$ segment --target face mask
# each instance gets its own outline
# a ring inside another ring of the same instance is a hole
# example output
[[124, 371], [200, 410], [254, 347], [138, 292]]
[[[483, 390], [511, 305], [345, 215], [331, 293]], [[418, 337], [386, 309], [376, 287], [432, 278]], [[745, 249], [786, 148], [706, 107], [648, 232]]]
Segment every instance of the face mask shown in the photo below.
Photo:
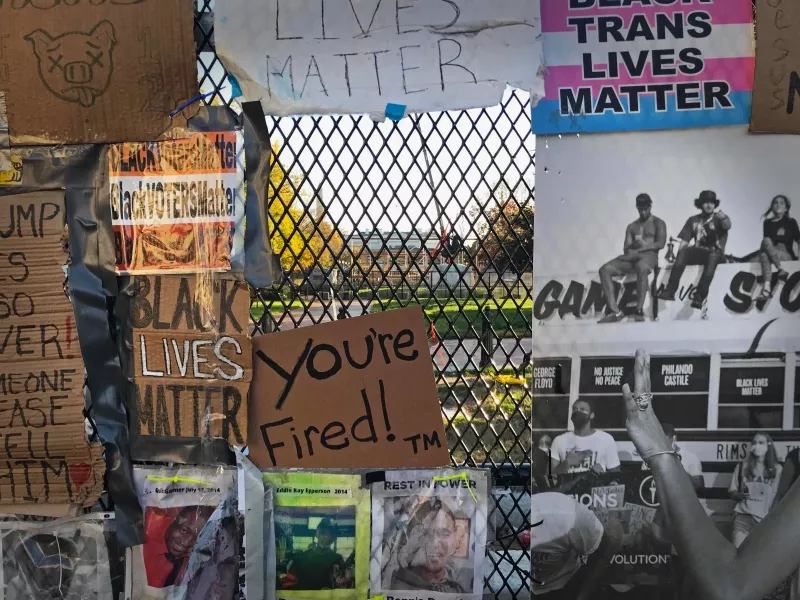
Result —
[[571, 419], [576, 428], [580, 428], [586, 425], [589, 421], [589, 417], [586, 413], [580, 412], [573, 412], [571, 418]]
[[757, 457], [762, 457], [766, 455], [768, 448], [766, 445], [757, 445], [752, 447], [752, 453]]

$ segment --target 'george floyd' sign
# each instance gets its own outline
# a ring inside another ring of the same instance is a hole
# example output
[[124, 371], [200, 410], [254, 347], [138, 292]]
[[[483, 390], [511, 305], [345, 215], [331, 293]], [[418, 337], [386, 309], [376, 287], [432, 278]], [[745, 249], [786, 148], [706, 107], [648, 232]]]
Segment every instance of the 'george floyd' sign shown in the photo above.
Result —
[[337, 322], [260, 336], [253, 339], [253, 377], [249, 407], [248, 443], [251, 460], [261, 468], [367, 468], [436, 467], [449, 465], [449, 456], [421, 307], [411, 307]]

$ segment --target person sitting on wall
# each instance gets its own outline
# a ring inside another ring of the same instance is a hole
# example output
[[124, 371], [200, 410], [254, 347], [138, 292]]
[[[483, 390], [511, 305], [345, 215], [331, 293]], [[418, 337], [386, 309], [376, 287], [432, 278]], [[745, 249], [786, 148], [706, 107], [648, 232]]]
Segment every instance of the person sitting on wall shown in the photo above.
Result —
[[702, 212], [689, 218], [678, 235], [681, 242], [667, 285], [657, 297], [665, 301], [674, 301], [686, 266], [691, 265], [699, 265], [704, 268], [694, 297], [691, 303], [692, 308], [701, 309], [706, 299], [718, 264], [724, 261], [724, 254], [731, 223], [730, 218], [719, 209], [720, 202], [715, 192], [707, 190], [701, 192], [694, 205]]
[[607, 304], [606, 314], [598, 323], [614, 323], [623, 320], [625, 316], [618, 306], [613, 277], [635, 273], [637, 278], [637, 304], [633, 319], [639, 322], [645, 321], [644, 304], [647, 296], [650, 274], [657, 265], [659, 251], [665, 247], [667, 239], [667, 230], [665, 222], [651, 213], [652, 201], [649, 195], [643, 193], [636, 196], [636, 207], [640, 217], [627, 226], [622, 254], [603, 265], [598, 272]]
[[784, 195], [778, 195], [773, 198], [769, 208], [764, 215], [762, 244], [758, 256], [762, 269], [762, 290], [757, 300], [766, 301], [772, 296], [772, 266], [777, 267], [777, 281], [784, 281], [788, 278], [788, 274], [782, 267], [782, 261], [798, 260], [798, 253], [796, 249], [800, 243], [800, 229], [796, 220], [789, 215], [791, 204], [790, 200]]

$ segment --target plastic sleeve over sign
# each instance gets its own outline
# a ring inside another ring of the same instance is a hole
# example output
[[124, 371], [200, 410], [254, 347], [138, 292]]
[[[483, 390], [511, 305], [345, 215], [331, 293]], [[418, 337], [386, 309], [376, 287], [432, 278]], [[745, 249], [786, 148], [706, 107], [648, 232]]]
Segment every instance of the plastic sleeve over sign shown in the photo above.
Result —
[[127, 591], [128, 597], [170, 600], [187, 600], [199, 597], [234, 598], [239, 585], [239, 569], [243, 518], [238, 509], [237, 468], [191, 467], [137, 467], [134, 472], [139, 498], [143, 508], [144, 543], [131, 551], [131, 589]]
[[[139, 275], [120, 278], [121, 294], [114, 309], [122, 334], [119, 341], [127, 380], [126, 392], [134, 438], [132, 452], [135, 460], [187, 463], [233, 464], [233, 455], [223, 437], [233, 446], [244, 446], [246, 433], [246, 405], [251, 371], [249, 339], [249, 290], [240, 280], [243, 276], [254, 288], [272, 285], [272, 255], [266, 232], [266, 196], [270, 147], [264, 117], [251, 110], [244, 115], [244, 152], [239, 144], [236, 151], [237, 169], [245, 162], [246, 196], [244, 226], [238, 221], [234, 237], [234, 248], [240, 235], [244, 238], [244, 251], [232, 254], [229, 274], [195, 270], [177, 275]], [[191, 131], [184, 134], [237, 131], [236, 116], [225, 107], [203, 107], [199, 114], [190, 120]], [[194, 310], [194, 317], [183, 312], [187, 295]], [[170, 403], [170, 410], [159, 412], [158, 401]], [[199, 344], [199, 362], [194, 360], [195, 344]]]
[[113, 241], [111, 237], [110, 218], [107, 172], [107, 149], [102, 146], [83, 145], [61, 148], [15, 147], [15, 153], [22, 161], [22, 185], [9, 188], [0, 187], [0, 196], [28, 191], [51, 190], [66, 190], [67, 221], [70, 253], [69, 281], [79, 342], [86, 369], [91, 413], [99, 437], [104, 446], [107, 468], [106, 485], [109, 494], [115, 505], [118, 540], [124, 548], [141, 542], [141, 512], [133, 487], [129, 445], [128, 417], [120, 387], [122, 372], [108, 311], [117, 293], [117, 287], [113, 261]]

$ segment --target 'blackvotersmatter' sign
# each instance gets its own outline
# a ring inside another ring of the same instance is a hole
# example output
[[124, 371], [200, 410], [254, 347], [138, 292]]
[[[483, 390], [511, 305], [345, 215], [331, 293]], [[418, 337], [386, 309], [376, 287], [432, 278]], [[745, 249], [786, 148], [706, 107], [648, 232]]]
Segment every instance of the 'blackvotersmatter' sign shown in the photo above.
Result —
[[197, 133], [191, 137], [160, 142], [113, 144], [109, 152], [112, 219], [116, 249], [116, 266], [119, 273], [153, 274], [162, 273], [193, 273], [197, 271], [242, 271], [244, 235], [244, 182], [243, 167], [238, 155], [242, 148], [241, 136], [235, 132]]
[[754, 61], [752, 0], [541, 0], [544, 62], [547, 66], [544, 96], [533, 109], [533, 130], [535, 134], [661, 129], [742, 124], [749, 122], [752, 100]]

